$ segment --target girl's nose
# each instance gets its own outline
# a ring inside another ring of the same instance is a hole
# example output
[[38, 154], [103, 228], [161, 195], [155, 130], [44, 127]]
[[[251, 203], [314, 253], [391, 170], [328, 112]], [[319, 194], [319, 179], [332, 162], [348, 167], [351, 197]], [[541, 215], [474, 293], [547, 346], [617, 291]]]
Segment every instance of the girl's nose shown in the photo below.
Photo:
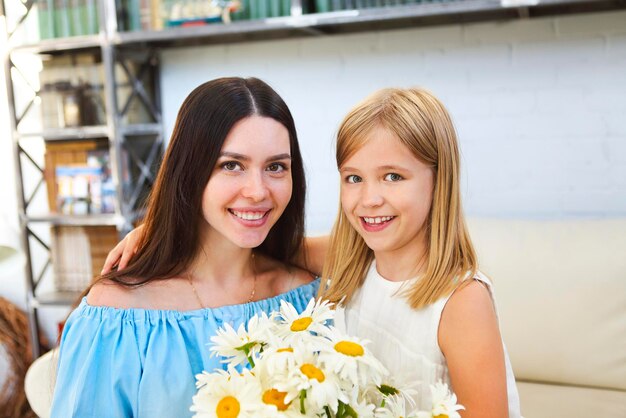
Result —
[[376, 185], [370, 185], [365, 185], [361, 200], [361, 204], [365, 207], [376, 207], [381, 205], [384, 203], [384, 199], [379, 189]]

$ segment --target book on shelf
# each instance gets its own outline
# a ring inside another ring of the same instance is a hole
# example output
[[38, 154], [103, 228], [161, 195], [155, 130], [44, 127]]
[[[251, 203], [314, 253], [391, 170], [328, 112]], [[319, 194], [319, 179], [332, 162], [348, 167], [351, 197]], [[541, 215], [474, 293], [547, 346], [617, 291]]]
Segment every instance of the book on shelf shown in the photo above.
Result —
[[55, 34], [54, 29], [54, 17], [53, 13], [54, 9], [54, 4], [53, 0], [42, 0], [37, 3], [38, 11], [38, 18], [40, 37], [42, 39], [47, 39], [54, 38]]
[[127, 8], [127, 22], [126, 29], [132, 31], [136, 31], [141, 30], [141, 13], [140, 0], [126, 0], [125, 5], [126, 10]]
[[72, 34], [78, 36], [87, 35], [87, 29], [84, 24], [86, 23], [83, 19], [83, 9], [82, 0], [68, 0], [70, 1], [72, 28]]
[[54, 27], [55, 37], [67, 37], [71, 36], [71, 31], [69, 15], [68, 8], [68, 0], [54, 0], [54, 8], [53, 12], [54, 16]]
[[116, 194], [110, 170], [110, 157], [107, 139], [97, 140], [63, 141], [46, 142], [45, 166], [44, 175], [47, 187], [49, 207], [52, 212], [70, 215], [113, 213], [115, 209]]
[[61, 214], [74, 215], [113, 213], [115, 206], [115, 188], [112, 181], [109, 166], [109, 153], [105, 150], [94, 150], [87, 153], [87, 164], [58, 165], [54, 168], [57, 187], [56, 204], [56, 211]]
[[92, 283], [93, 279], [101, 270], [108, 252], [119, 241], [119, 236], [116, 227], [112, 226], [52, 226], [51, 231], [51, 255], [54, 274], [54, 280], [56, 291], [82, 292]]
[[155, 30], [162, 30], [164, 26], [162, 14], [163, 10], [163, 4], [162, 0], [150, 0], [150, 29]]
[[81, 0], [81, 2], [84, 2], [84, 8], [83, 17], [87, 30], [87, 34], [97, 34], [99, 31], [99, 19], [98, 4], [98, 0]]

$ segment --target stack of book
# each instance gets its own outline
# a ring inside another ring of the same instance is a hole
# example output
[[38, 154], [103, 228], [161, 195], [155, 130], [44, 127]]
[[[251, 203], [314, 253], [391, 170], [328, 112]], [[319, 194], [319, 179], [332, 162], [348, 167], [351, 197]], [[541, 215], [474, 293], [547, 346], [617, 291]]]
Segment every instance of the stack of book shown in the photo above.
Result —
[[310, 9], [314, 12], [320, 13], [345, 10], [361, 9], [374, 8], [393, 7], [411, 4], [430, 3], [439, 3], [452, 1], [454, 0], [313, 0], [315, 4], [313, 9]]
[[61, 38], [65, 37], [89, 35], [98, 33], [99, 29], [98, 20], [98, 0], [38, 0], [37, 7], [40, 35], [41, 39]]
[[68, 215], [80, 215], [113, 213], [115, 209], [115, 189], [110, 170], [110, 157], [107, 140], [96, 140], [72, 141], [55, 141], [46, 143], [46, 163], [45, 176], [48, 192], [49, 205], [51, 212]]
[[54, 226], [51, 232], [52, 238], [51, 255], [53, 264], [55, 288], [58, 291], [83, 292], [101, 270], [108, 252], [119, 240], [117, 229], [113, 226], [91, 226], [87, 227], [73, 226]]

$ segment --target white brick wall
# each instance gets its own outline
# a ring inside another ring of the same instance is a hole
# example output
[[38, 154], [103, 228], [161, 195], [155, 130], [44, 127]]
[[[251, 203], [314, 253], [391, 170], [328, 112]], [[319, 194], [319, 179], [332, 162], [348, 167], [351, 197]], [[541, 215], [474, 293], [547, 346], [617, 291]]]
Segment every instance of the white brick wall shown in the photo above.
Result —
[[226, 75], [257, 76], [270, 82], [284, 97], [292, 109], [297, 123], [308, 169], [310, 185], [308, 223], [310, 231], [324, 231], [330, 227], [337, 205], [337, 178], [333, 160], [333, 136], [342, 117], [352, 105], [374, 90], [386, 86], [424, 86], [440, 96], [451, 110], [459, 132], [464, 160], [464, 188], [467, 210], [474, 215], [539, 218], [625, 216], [626, 212], [626, 11], [541, 19], [495, 22], [337, 36], [172, 50], [163, 53], [163, 81], [166, 125], [169, 132], [179, 105], [190, 90], [203, 81]]

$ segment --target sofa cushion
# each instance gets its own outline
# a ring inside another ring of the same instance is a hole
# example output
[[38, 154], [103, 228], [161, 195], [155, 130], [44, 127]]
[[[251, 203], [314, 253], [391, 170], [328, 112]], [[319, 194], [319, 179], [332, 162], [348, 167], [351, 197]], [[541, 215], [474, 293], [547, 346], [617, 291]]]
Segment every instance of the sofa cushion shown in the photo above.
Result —
[[479, 256], [481, 270], [493, 279], [502, 331], [517, 379], [626, 390], [626, 220], [527, 221], [470, 219], [468, 225]]
[[626, 417], [626, 391], [617, 391], [543, 384], [538, 384], [519, 381], [517, 382], [522, 408], [522, 412], [525, 418], [562, 418], [585, 417]]

